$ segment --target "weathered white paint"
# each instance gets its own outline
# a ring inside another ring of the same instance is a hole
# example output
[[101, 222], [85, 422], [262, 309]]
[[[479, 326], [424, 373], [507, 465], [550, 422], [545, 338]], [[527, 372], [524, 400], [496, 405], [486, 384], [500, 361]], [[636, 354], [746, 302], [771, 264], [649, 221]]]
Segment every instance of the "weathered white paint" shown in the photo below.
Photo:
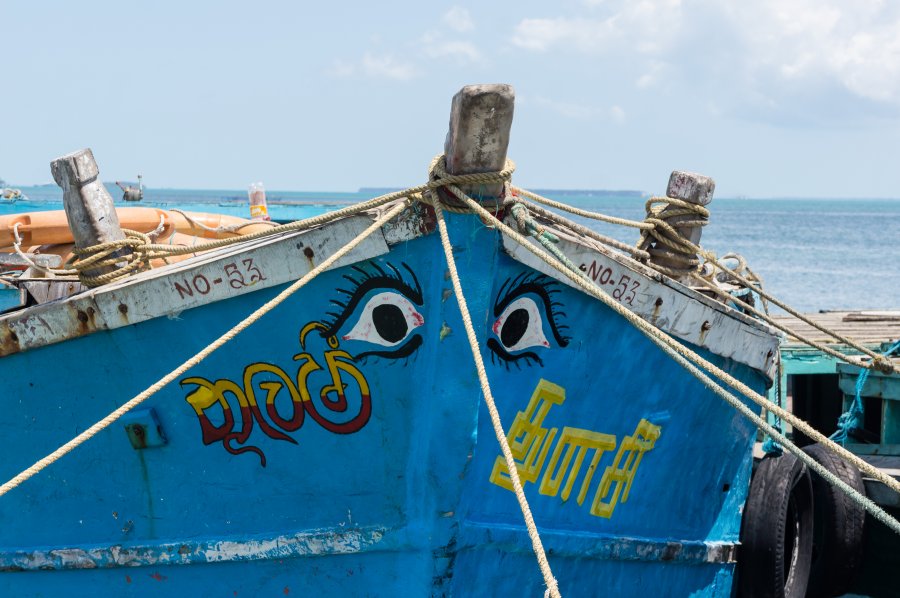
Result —
[[204, 542], [200, 541], [169, 542], [152, 545], [122, 545], [13, 551], [0, 554], [0, 570], [94, 569], [116, 566], [132, 567], [256, 560], [357, 553], [377, 547], [389, 532], [383, 527], [314, 530], [300, 533], [260, 538], [230, 539]]
[[77, 280], [60, 280], [49, 278], [41, 280], [41, 276], [36, 276], [40, 273], [29, 268], [22, 277], [35, 276], [35, 280], [25, 281], [21, 282], [21, 287], [37, 304], [45, 303], [69, 296], [86, 288]]
[[[382, 228], [385, 240], [389, 247], [430, 233], [435, 230], [436, 222], [433, 210], [424, 204], [416, 202], [405, 210], [395, 219], [385, 224]], [[379, 210], [369, 213], [375, 221], [382, 212]]]
[[[593, 279], [604, 290], [628, 309], [670, 335], [766, 373], [770, 381], [774, 379], [779, 340], [777, 332], [762, 323], [697, 292], [633, 260], [599, 244], [569, 236], [560, 231], [553, 230], [560, 238], [559, 249]], [[504, 236], [504, 248], [513, 258], [574, 288], [578, 288], [569, 278], [546, 264], [512, 239]], [[515, 226], [514, 220], [507, 218], [507, 224]], [[620, 293], [625, 276], [625, 290]]]
[[18, 254], [14, 253], [10, 253], [0, 252], [0, 267], [9, 268], [16, 268], [29, 267], [33, 263], [45, 268], [56, 268], [60, 266], [62, 262], [62, 258], [58, 255], [50, 254], [25, 253], [23, 254], [30, 262]]
[[[313, 230], [247, 242], [204, 254], [161, 269], [156, 269], [58, 301], [0, 316], [0, 355], [23, 351], [91, 333], [96, 330], [108, 330], [162, 316], [172, 316], [184, 310], [296, 280], [364, 230], [372, 221], [372, 215], [349, 217]], [[561, 238], [560, 248], [592, 277], [605, 280], [609, 272], [604, 288], [611, 293], [621, 290], [620, 301], [635, 313], [674, 336], [772, 375], [779, 338], [768, 327], [601, 245], [556, 231]], [[432, 232], [433, 222], [427, 210], [414, 205], [401, 220], [377, 232], [332, 267], [335, 268], [386, 254], [391, 246]], [[569, 280], [505, 237], [504, 246], [513, 258], [569, 285]], [[251, 282], [253, 267], [265, 278], [246, 285], [237, 284], [235, 269], [247, 284]], [[623, 276], [629, 280], [622, 288]]]
[[[449, 174], [467, 174], [500, 171], [505, 164], [514, 110], [514, 91], [512, 86], [503, 84], [466, 85], [452, 99], [449, 129], [445, 143], [446, 169]], [[502, 194], [502, 184], [484, 185], [462, 185], [461, 189], [469, 195], [497, 197]]]
[[[300, 233], [291, 233], [243, 243], [212, 251], [167, 267], [153, 270], [58, 301], [0, 316], [0, 355], [31, 349], [83, 335], [102, 329], [112, 329], [162, 316], [170, 316], [185, 310], [298, 279], [365, 230], [373, 222], [368, 216], [356, 216], [339, 220], [323, 227]], [[386, 254], [389, 249], [383, 234], [377, 231], [331, 267], [336, 268]]]
[[[91, 150], [87, 148], [66, 155], [56, 159], [51, 163], [51, 171], [55, 181], [63, 189], [63, 200], [66, 216], [77, 248], [86, 248], [98, 244], [124, 239], [124, 234], [120, 226], [113, 199], [99, 179], [99, 170]], [[91, 275], [100, 275], [114, 270], [116, 266], [105, 266], [92, 269]], [[130, 253], [130, 249], [122, 248], [114, 256]]]

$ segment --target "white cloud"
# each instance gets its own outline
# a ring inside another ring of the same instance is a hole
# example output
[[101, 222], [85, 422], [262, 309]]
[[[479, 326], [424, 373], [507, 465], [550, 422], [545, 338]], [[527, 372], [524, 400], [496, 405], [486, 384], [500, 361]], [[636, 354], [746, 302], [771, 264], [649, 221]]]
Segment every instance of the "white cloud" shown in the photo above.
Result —
[[[875, 101], [900, 103], [900, 15], [895, 5], [878, 0], [793, 0], [786, 2], [767, 0], [752, 12], [745, 4], [738, 5], [727, 13], [736, 32], [740, 32], [746, 55], [746, 66], [753, 75], [794, 85], [829, 83], [843, 88], [856, 96]], [[745, 28], [738, 28], [739, 23], [745, 23]]]
[[[425, 59], [460, 65], [466, 65], [482, 62], [482, 56], [474, 42], [461, 38], [460, 33], [472, 30], [475, 26], [467, 10], [459, 7], [453, 7], [441, 19], [447, 27], [455, 31], [451, 36], [436, 30], [427, 31], [418, 38], [408, 40], [403, 46], [406, 51], [399, 59], [397, 53], [370, 50], [364, 53], [363, 57], [358, 61], [333, 60], [329, 75], [336, 77], [366, 77], [404, 81], [420, 77], [423, 73]], [[383, 42], [380, 35], [374, 34], [370, 40], [370, 46], [382, 47]]]
[[354, 64], [339, 59], [333, 60], [331, 75], [342, 78], [346, 78], [354, 76], [357, 70]]
[[425, 46], [425, 54], [431, 58], [450, 58], [462, 63], [479, 61], [481, 57], [479, 52], [473, 43], [464, 41], [455, 40], [455, 41], [438, 42]]
[[536, 102], [540, 105], [549, 109], [564, 117], [581, 120], [588, 120], [594, 118], [599, 110], [595, 107], [574, 103], [554, 100], [539, 96], [535, 98]]
[[523, 48], [539, 51], [546, 51], [556, 47], [567, 48], [587, 53], [598, 53], [617, 48], [634, 48], [643, 53], [653, 52], [663, 46], [677, 26], [681, 15], [680, 0], [643, 0], [637, 1], [619, 0], [602, 6], [608, 11], [604, 17], [568, 17], [524, 19], [516, 26], [512, 43]]
[[429, 31], [422, 35], [418, 42], [424, 55], [433, 59], [449, 59], [460, 65], [478, 62], [482, 59], [481, 54], [473, 42], [459, 39], [455, 36], [450, 39], [446, 38], [441, 32]]
[[471, 31], [476, 27], [468, 10], [462, 7], [454, 6], [445, 13], [442, 17], [442, 22], [451, 29], [457, 32], [463, 33]]
[[579, 18], [573, 19], [563, 18], [553, 19], [524, 19], [517, 26], [512, 40], [513, 44], [526, 49], [540, 51], [546, 51], [557, 45], [566, 46], [571, 46], [580, 51], [591, 52], [601, 47], [604, 43], [608, 43], [615, 32], [611, 20], [596, 21]]
[[398, 60], [392, 54], [375, 54], [367, 51], [361, 60], [353, 62], [339, 59], [334, 60], [329, 75], [341, 78], [366, 77], [380, 79], [387, 79], [403, 81], [413, 79], [421, 74], [414, 64]]
[[594, 61], [610, 60], [637, 73], [635, 84], [640, 90], [654, 87], [663, 75], [675, 75], [694, 82], [707, 82], [765, 110], [777, 110], [795, 98], [816, 98], [826, 92], [900, 107], [900, 4], [883, 0], [765, 0], [723, 3], [716, 0], [699, 0], [683, 5], [680, 0], [584, 0], [583, 15], [549, 18], [524, 18], [517, 23], [511, 41], [516, 47], [535, 52], [564, 51], [590, 55]]
[[410, 80], [418, 74], [414, 66], [410, 63], [399, 61], [391, 55], [375, 55], [367, 52], [362, 59], [362, 68], [364, 73], [368, 76], [376, 78], [385, 78], [399, 80]]
[[[537, 104], [550, 110], [563, 117], [576, 120], [590, 121], [595, 120], [607, 120], [619, 125], [625, 124], [626, 120], [625, 110], [620, 106], [616, 105], [606, 108], [596, 105], [556, 100], [539, 96], [534, 98]], [[517, 101], [522, 100], [518, 97]]]
[[643, 74], [637, 79], [635, 83], [638, 88], [643, 89], [650, 88], [657, 84], [663, 73], [665, 65], [662, 61], [652, 61]]

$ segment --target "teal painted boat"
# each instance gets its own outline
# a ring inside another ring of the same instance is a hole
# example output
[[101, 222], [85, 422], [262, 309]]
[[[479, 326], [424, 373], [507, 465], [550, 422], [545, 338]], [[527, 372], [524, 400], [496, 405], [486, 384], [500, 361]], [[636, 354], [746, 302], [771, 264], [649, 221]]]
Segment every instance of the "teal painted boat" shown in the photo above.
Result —
[[[750, 482], [755, 428], [613, 308], [585, 292], [563, 273], [475, 213], [446, 213], [447, 229], [475, 337], [515, 466], [512, 472], [498, 444], [450, 276], [433, 204], [398, 200], [373, 211], [333, 216], [313, 226], [252, 238], [0, 316], [3, 430], [14, 451], [0, 465], [5, 480], [75, 437], [177, 368], [297, 280], [309, 281], [224, 345], [72, 451], [0, 497], [0, 594], [13, 596], [145, 595], [254, 596], [267, 595], [538, 596], [547, 590], [514, 490], [514, 476], [520, 480], [561, 595], [732, 596], [744, 506]], [[621, 253], [564, 229], [547, 225], [559, 250], [619, 305], [761, 393], [771, 384], [779, 339], [767, 326]], [[328, 259], [375, 224], [377, 228], [333, 264]], [[490, 208], [510, 225], [517, 222], [507, 204]]]

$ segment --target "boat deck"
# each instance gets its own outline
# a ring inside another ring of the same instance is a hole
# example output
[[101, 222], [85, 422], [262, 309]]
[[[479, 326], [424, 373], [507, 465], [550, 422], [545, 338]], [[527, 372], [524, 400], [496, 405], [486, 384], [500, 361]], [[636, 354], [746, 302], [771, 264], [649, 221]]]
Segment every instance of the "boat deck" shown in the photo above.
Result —
[[[860, 342], [868, 346], [878, 346], [883, 343], [900, 338], [900, 310], [858, 310], [854, 311], [822, 311], [817, 313], [803, 314], [808, 318], [844, 336]], [[774, 316], [775, 320], [811, 340], [835, 345], [834, 339], [810, 325], [793, 316], [785, 314]], [[794, 348], [798, 345], [804, 345], [797, 338], [789, 336], [782, 348]]]

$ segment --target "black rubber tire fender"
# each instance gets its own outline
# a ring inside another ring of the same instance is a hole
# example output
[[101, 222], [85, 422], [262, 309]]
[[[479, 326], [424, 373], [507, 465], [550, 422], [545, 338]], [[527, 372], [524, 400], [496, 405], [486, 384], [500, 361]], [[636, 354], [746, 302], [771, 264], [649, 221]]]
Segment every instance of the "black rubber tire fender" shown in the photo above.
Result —
[[811, 478], [805, 465], [795, 455], [785, 452], [780, 455], [768, 455], [760, 461], [753, 476], [743, 514], [738, 565], [738, 595], [747, 598], [803, 598], [806, 593], [812, 556], [813, 530], [813, 496]]
[[[865, 510], [842, 491], [815, 473], [811, 472], [814, 501], [814, 522], [812, 559], [807, 597], [820, 598], [844, 595], [849, 590], [862, 565], [864, 534]], [[865, 495], [865, 488], [859, 471], [854, 467], [829, 451], [822, 444], [813, 444], [802, 449], [813, 459], [861, 494]]]

